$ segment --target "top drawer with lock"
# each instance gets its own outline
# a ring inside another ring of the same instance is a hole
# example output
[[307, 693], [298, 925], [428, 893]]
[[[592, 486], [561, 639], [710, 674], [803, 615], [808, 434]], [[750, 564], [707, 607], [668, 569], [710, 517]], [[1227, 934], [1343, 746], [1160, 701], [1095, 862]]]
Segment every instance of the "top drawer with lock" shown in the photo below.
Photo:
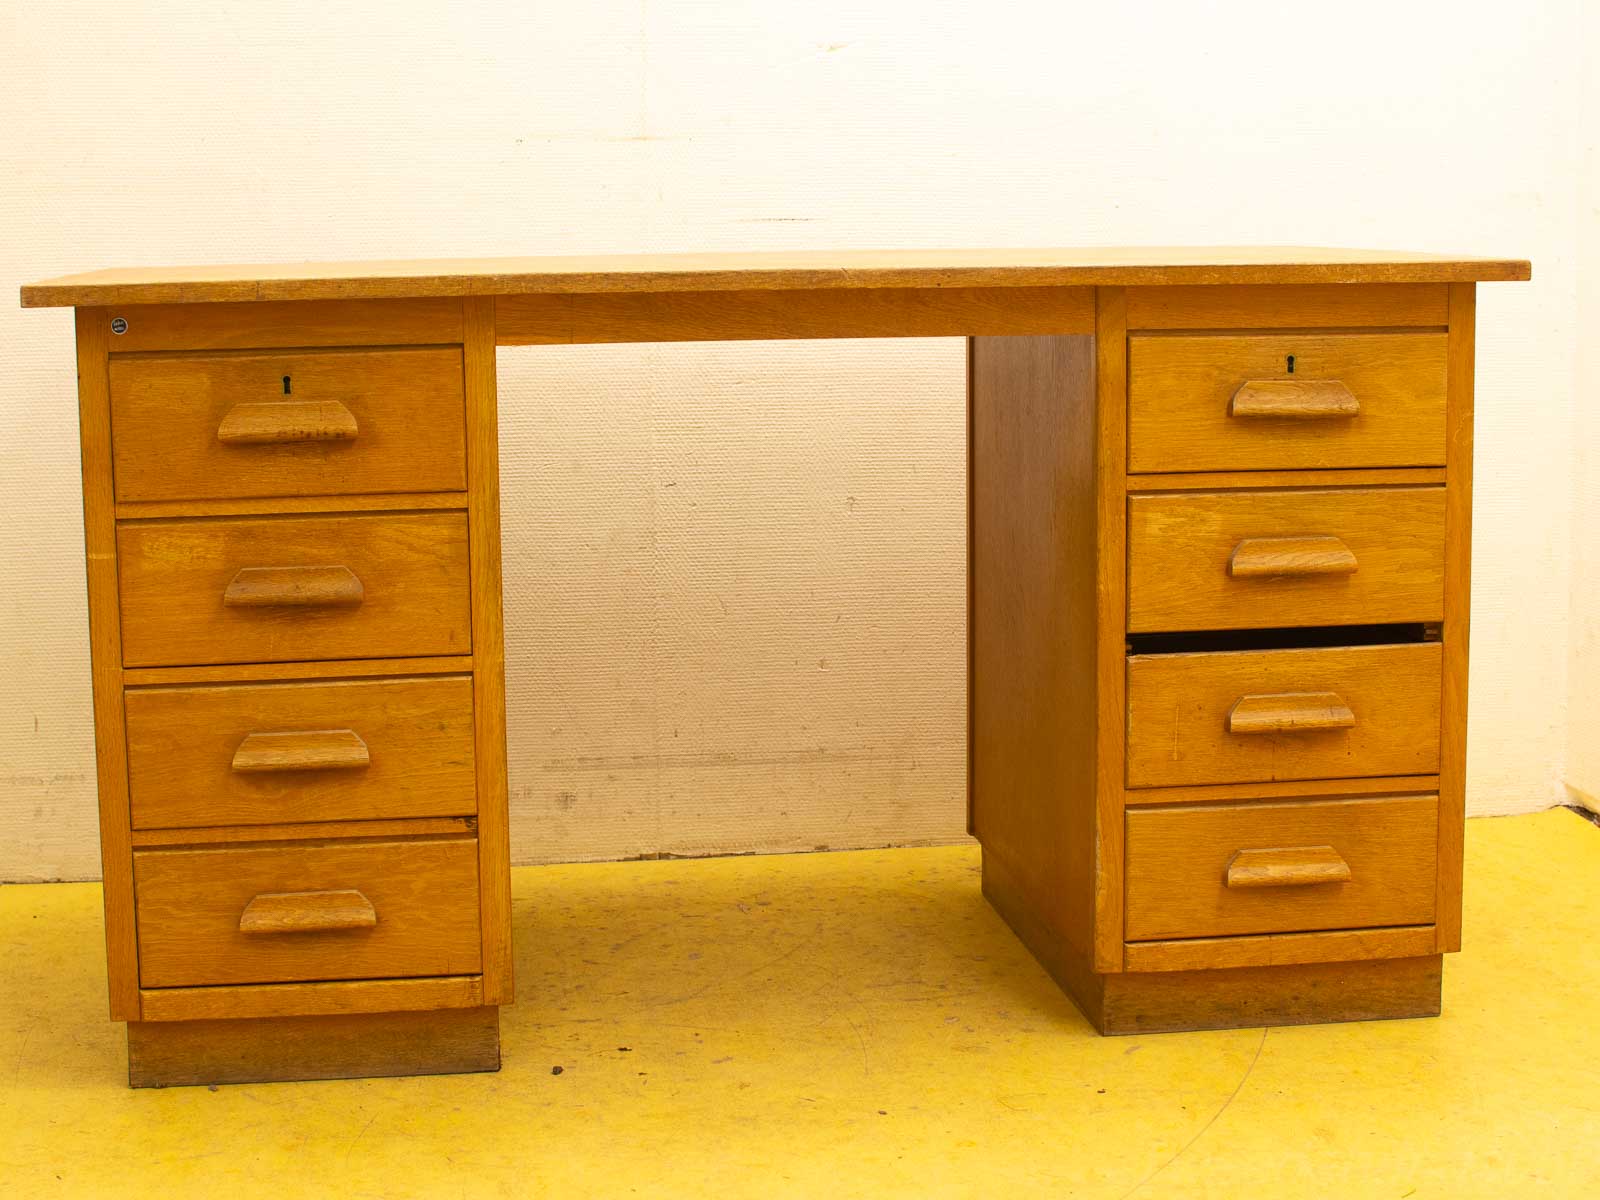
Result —
[[109, 369], [116, 499], [127, 502], [464, 490], [466, 481], [463, 361], [459, 347], [440, 347], [113, 355]]
[[1445, 463], [1446, 336], [1443, 332], [1380, 333], [1135, 335], [1129, 338], [1129, 471], [1135, 473], [1291, 469], [1440, 466]]

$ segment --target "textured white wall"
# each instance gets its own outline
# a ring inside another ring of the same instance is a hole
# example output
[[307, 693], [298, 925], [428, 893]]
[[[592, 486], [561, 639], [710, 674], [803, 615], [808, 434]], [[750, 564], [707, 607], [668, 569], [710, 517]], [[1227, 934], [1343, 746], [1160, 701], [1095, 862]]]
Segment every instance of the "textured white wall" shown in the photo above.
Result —
[[[1477, 812], [1540, 808], [1558, 797], [1566, 750], [1575, 422], [1580, 3], [1102, 5], [851, 2], [227, 3], [6, 3], [0, 53], [0, 283], [107, 265], [497, 253], [1009, 244], [1325, 242], [1532, 256], [1536, 282], [1482, 288], [1470, 806]], [[507, 350], [502, 357], [514, 850], [519, 860], [935, 840], [961, 836], [964, 780], [962, 394], [957, 342]], [[82, 877], [97, 873], [69, 313], [22, 311], [0, 302], [0, 653], [0, 878]]]
[[1571, 659], [1569, 701], [1570, 729], [1567, 780], [1576, 801], [1600, 813], [1600, 4], [1583, 4], [1581, 94], [1578, 125], [1579, 157], [1583, 180], [1577, 200], [1579, 275], [1579, 332], [1574, 389], [1577, 425], [1574, 461], [1575, 504], [1572, 525], [1572, 556]]

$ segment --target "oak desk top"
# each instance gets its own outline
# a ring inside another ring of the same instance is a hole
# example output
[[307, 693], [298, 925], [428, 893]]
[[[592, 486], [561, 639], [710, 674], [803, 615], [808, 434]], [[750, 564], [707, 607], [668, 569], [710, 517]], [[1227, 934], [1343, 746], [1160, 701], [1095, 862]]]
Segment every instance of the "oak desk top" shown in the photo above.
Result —
[[23, 307], [560, 294], [665, 293], [787, 290], [1088, 287], [1253, 284], [1426, 283], [1529, 280], [1528, 261], [1373, 250], [1281, 247], [1128, 247], [810, 251], [686, 254], [601, 255], [127, 268], [68, 275], [23, 286]]

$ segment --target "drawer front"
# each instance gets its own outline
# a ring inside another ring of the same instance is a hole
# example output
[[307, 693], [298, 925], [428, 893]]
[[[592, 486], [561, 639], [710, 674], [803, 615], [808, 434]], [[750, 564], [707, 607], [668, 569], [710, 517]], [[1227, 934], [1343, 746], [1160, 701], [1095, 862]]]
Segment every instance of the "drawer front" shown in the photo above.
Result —
[[1126, 938], [1131, 941], [1430, 924], [1434, 920], [1438, 802], [1435, 796], [1131, 809], [1126, 814]]
[[1437, 466], [1445, 463], [1446, 335], [1442, 333], [1201, 336], [1134, 336], [1129, 339], [1129, 471], [1138, 472], [1364, 467]]
[[1442, 646], [1426, 644], [1132, 656], [1128, 662], [1127, 782], [1130, 788], [1434, 773], [1439, 767]]
[[1131, 495], [1128, 506], [1128, 627], [1131, 632], [1147, 632], [1439, 621], [1443, 614], [1444, 494], [1443, 487]]
[[474, 974], [481, 970], [476, 839], [300, 844], [217, 849], [138, 851], [134, 855], [140, 980], [144, 987], [164, 987]]
[[120, 525], [117, 535], [124, 664], [129, 667], [463, 654], [470, 650], [468, 527], [462, 512], [135, 522]]
[[125, 699], [130, 797], [133, 828], [149, 829], [467, 815], [476, 813], [472, 680], [467, 675], [435, 678], [131, 689]]
[[463, 370], [460, 348], [444, 348], [113, 356], [110, 366], [115, 492], [119, 501], [140, 501], [464, 490], [466, 477]]

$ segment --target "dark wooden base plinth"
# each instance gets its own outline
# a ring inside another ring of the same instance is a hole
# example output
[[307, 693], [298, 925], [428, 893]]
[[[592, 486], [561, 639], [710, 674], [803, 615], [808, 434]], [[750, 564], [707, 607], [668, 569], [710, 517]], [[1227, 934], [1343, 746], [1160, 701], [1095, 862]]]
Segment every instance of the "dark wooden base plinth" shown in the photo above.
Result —
[[1178, 972], [1126, 973], [1103, 976], [1100, 1030], [1107, 1034], [1130, 1034], [1279, 1025], [1293, 1025], [1438, 1016], [1441, 1010], [1442, 955], [1411, 958]]
[[145, 1087], [223, 1083], [247, 1083], [494, 1071], [500, 1066], [498, 1007], [332, 1016], [129, 1023], [128, 1032], [130, 1086]]
[[984, 896], [1100, 1033], [1114, 1035], [1438, 1016], [1441, 1010], [1442, 955], [1411, 958], [1209, 970], [1100, 974], [1091, 969], [1084, 954], [1049, 930], [999, 857], [983, 854], [982, 887]]

